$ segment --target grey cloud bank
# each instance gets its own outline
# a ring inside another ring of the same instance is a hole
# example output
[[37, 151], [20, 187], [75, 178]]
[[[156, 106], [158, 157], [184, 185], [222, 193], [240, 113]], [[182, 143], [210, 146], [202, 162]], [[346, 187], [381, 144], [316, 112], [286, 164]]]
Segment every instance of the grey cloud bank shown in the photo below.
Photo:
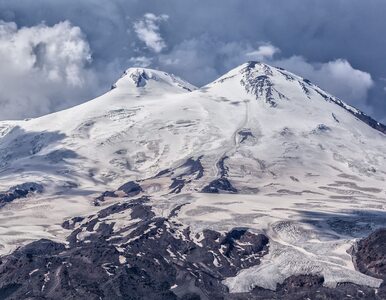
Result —
[[0, 0], [0, 52], [0, 119], [32, 117], [80, 103], [107, 90], [124, 69], [132, 65], [148, 66], [174, 73], [196, 85], [204, 85], [235, 66], [248, 60], [262, 60], [275, 65], [281, 66], [310, 79], [332, 93], [380, 120], [386, 122], [386, 59], [386, 39], [382, 38], [386, 24], [386, 2], [379, 0], [370, 1], [345, 0], [239, 1], [180, 1], [123, 1], [119, 0], [105, 1], [88, 0], [82, 1], [67, 0], [43, 1]]

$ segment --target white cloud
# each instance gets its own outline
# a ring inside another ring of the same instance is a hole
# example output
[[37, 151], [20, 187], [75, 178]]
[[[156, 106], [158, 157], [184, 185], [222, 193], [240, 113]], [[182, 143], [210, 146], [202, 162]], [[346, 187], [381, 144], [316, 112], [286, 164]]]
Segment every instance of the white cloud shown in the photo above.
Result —
[[207, 36], [201, 36], [193, 39], [186, 40], [172, 48], [169, 52], [160, 54], [155, 57], [154, 65], [158, 66], [162, 70], [174, 73], [198, 85], [203, 85], [215, 79], [227, 71], [246, 61], [245, 50], [252, 51], [252, 47], [235, 42], [228, 43], [224, 43]]
[[143, 56], [139, 56], [137, 57], [131, 57], [129, 60], [129, 61], [133, 67], [146, 67], [150, 66], [152, 62], [152, 58], [147, 57]]
[[40, 115], [81, 102], [80, 98], [87, 94], [91, 84], [95, 83], [94, 74], [86, 68], [91, 60], [91, 53], [90, 48], [80, 29], [65, 21], [50, 27], [43, 24], [39, 26], [18, 28], [15, 23], [0, 22], [0, 119], [20, 118]]
[[134, 23], [134, 30], [141, 41], [145, 43], [148, 48], [157, 53], [160, 53], [166, 46], [166, 45], [159, 31], [160, 27], [159, 25], [162, 21], [166, 21], [169, 17], [166, 15], [161, 15], [157, 16], [151, 13], [148, 13], [143, 16], [143, 18]]
[[365, 102], [369, 91], [374, 85], [373, 79], [369, 73], [353, 68], [351, 64], [345, 59], [339, 59], [324, 63], [313, 63], [307, 62], [302, 56], [292, 56], [292, 57], [271, 62], [303, 77], [307, 78], [317, 84], [322, 88], [334, 95], [346, 101], [351, 104], [364, 108]]
[[280, 50], [280, 49], [276, 47], [271, 44], [265, 44], [258, 47], [258, 49], [247, 53], [246, 52], [246, 56], [251, 58], [252, 59], [256, 60], [263, 61], [267, 59], [272, 59], [275, 54], [281, 51]]

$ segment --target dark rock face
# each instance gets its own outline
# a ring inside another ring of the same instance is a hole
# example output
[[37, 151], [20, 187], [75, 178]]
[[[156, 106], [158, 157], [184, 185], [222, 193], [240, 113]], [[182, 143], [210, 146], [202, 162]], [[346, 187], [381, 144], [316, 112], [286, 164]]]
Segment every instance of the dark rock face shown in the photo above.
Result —
[[361, 240], [357, 243], [353, 249], [353, 257], [354, 263], [359, 271], [370, 276], [376, 277], [384, 280], [376, 295], [375, 299], [386, 299], [386, 229], [379, 229], [371, 234], [366, 238]]
[[[225, 278], [234, 276], [241, 270], [260, 264], [261, 258], [269, 252], [269, 240], [265, 235], [252, 232], [246, 228], [235, 228], [227, 232], [207, 230], [195, 235], [185, 226], [174, 219], [176, 207], [168, 217], [157, 217], [150, 206], [148, 197], [140, 197], [111, 205], [86, 218], [77, 217], [62, 223], [64, 228], [71, 230], [66, 245], [48, 240], [39, 240], [20, 248], [10, 255], [0, 258], [0, 299], [231, 299], [386, 299], [386, 289], [383, 284], [379, 290], [352, 284], [341, 284], [333, 289], [323, 287], [324, 277], [312, 275], [289, 276], [275, 291], [256, 288], [248, 293], [230, 294], [227, 287], [222, 283]], [[379, 230], [360, 242], [352, 252], [358, 269], [364, 273], [381, 278], [386, 276], [385, 258], [386, 254], [386, 230]], [[128, 215], [127, 223], [115, 223], [113, 218], [124, 213]]]
[[245, 141], [249, 138], [254, 138], [254, 136], [250, 130], [245, 129], [238, 132], [238, 133], [241, 137], [240, 143], [246, 142]]
[[330, 128], [324, 124], [319, 124], [317, 127], [317, 131], [322, 132], [332, 131], [331, 130], [331, 128]]
[[[118, 191], [123, 191], [126, 195], [128, 197], [133, 197], [138, 195], [139, 194], [143, 191], [140, 185], [137, 183], [133, 181], [129, 181], [118, 188]], [[100, 206], [101, 202], [104, 202], [106, 197], [117, 198], [118, 196], [115, 191], [105, 191], [93, 201], [95, 206]]]
[[232, 193], [237, 193], [237, 189], [233, 187], [227, 178], [220, 178], [213, 181], [208, 185], [203, 188], [202, 191], [204, 193], [220, 193], [220, 191], [222, 191]]
[[43, 186], [39, 184], [31, 182], [27, 182], [22, 184], [11, 187], [7, 192], [0, 193], [0, 208], [13, 201], [17, 199], [24, 198], [26, 198], [29, 194], [38, 193], [42, 193], [43, 191]]
[[[165, 177], [170, 177], [172, 182], [169, 187], [171, 193], [177, 194], [181, 192], [185, 186], [187, 184], [195, 180], [202, 178], [204, 174], [204, 169], [201, 163], [202, 155], [197, 158], [190, 158], [186, 160], [183, 164], [175, 168], [171, 169], [166, 169], [159, 172], [154, 178]], [[174, 174], [178, 171], [178, 177]]]
[[375, 277], [379, 278], [386, 279], [386, 229], [382, 229], [373, 233], [368, 237], [358, 242], [355, 248], [355, 262], [358, 268], [361, 272], [369, 275]]
[[223, 177], [227, 177], [228, 175], [229, 168], [226, 166], [225, 162], [228, 158], [228, 156], [223, 156], [217, 163], [217, 167], [220, 172], [220, 176]]
[[340, 123], [340, 122], [334, 113], [332, 113], [332, 116], [334, 120], [338, 123]]
[[[276, 291], [272, 291], [256, 288], [247, 294], [235, 294], [230, 298], [224, 299], [294, 299], [298, 300], [303, 299], [364, 299], [369, 300], [378, 299], [376, 300], [386, 299], [386, 286], [384, 282], [379, 289], [374, 289], [369, 287], [356, 285], [349, 283], [339, 284], [335, 289], [327, 288], [323, 286], [324, 281], [323, 277], [312, 275], [301, 275], [297, 276], [292, 276], [286, 279], [283, 283], [278, 285]], [[358, 242], [353, 252], [353, 258], [358, 270], [368, 275], [384, 279], [386, 279], [386, 229], [381, 229], [371, 234], [366, 238]]]
[[140, 185], [133, 181], [131, 181], [126, 183], [117, 189], [120, 191], [122, 191], [126, 193], [126, 195], [130, 196], [130, 197], [138, 195], [141, 191], [142, 193], [142, 189]]
[[[321, 91], [317, 89], [314, 90], [321, 95], [326, 101], [333, 102], [347, 111], [356, 117], [361, 121], [365, 123], [376, 130], [380, 131], [384, 134], [386, 134], [386, 126], [383, 124], [373, 119], [369, 116], [358, 110], [355, 110], [349, 109], [345, 103], [338, 99], [335, 99], [327, 95]], [[307, 84], [312, 85], [311, 82], [307, 82]]]
[[96, 206], [100, 206], [101, 202], [104, 202], [105, 201], [105, 197], [111, 197], [115, 198], [119, 196], [112, 191], [106, 191], [104, 192], [94, 200], [94, 205]]
[[386, 134], [386, 126], [383, 124], [373, 119], [369, 116], [361, 112], [357, 112], [359, 113], [353, 113], [358, 119], [364, 122], [370, 126], [371, 127], [385, 134]]
[[240, 83], [245, 89], [249, 93], [255, 95], [257, 100], [262, 99], [272, 107], [277, 107], [277, 100], [286, 99], [286, 97], [276, 89], [271, 79], [273, 73], [270, 67], [261, 63], [261, 67], [263, 70], [265, 75], [255, 76], [257, 75], [253, 74], [255, 67], [260, 63], [252, 61], [247, 63], [246, 67], [241, 71], [244, 76]]
[[[268, 252], [268, 238], [261, 234], [255, 234], [245, 229], [235, 229], [227, 233], [206, 230], [201, 235], [194, 238], [187, 228], [168, 218], [157, 217], [147, 204], [148, 198], [142, 197], [119, 204], [115, 204], [101, 210], [97, 215], [85, 218], [74, 218], [63, 223], [64, 227], [73, 230], [68, 239], [68, 246], [47, 240], [39, 240], [17, 250], [11, 255], [2, 258], [0, 266], [0, 298], [13, 299], [191, 299], [222, 299], [227, 293], [227, 288], [221, 283], [226, 276], [234, 276], [240, 270], [260, 263], [260, 258]], [[117, 228], [114, 223], [110, 223], [105, 220], [124, 212], [130, 212], [130, 219], [137, 221]]]
[[70, 230], [70, 229], [74, 229], [78, 222], [79, 223], [81, 222], [85, 219], [82, 217], [75, 217], [70, 220], [66, 220], [66, 221], [62, 223], [62, 227], [65, 229]]
[[172, 180], [183, 180], [185, 176], [186, 177], [191, 177], [191, 178], [196, 180], [201, 178], [202, 177], [204, 173], [204, 169], [201, 163], [202, 156], [201, 156], [196, 159], [192, 158], [190, 158], [183, 164], [174, 170], [173, 169], [172, 175], [176, 170], [181, 169], [185, 170], [184, 172], [177, 177], [173, 177]]
[[[132, 73], [130, 76], [134, 83], [136, 87], [143, 87], [148, 83], [146, 82], [150, 79], [147, 73], [143, 70], [135, 73]], [[125, 72], [124, 74], [126, 75], [127, 73]]]
[[180, 167], [185, 168], [189, 168], [189, 171], [182, 175], [183, 176], [194, 174], [196, 174], [195, 179], [198, 179], [202, 177], [204, 172], [204, 169], [201, 163], [202, 156], [201, 156], [196, 159], [192, 158], [190, 158]]
[[322, 285], [324, 281], [323, 277], [311, 275], [300, 275], [298, 276], [292, 276], [286, 279], [283, 283], [278, 285], [276, 291], [270, 291], [259, 288], [256, 288], [249, 294], [238, 295], [231, 299], [257, 299], [261, 300], [266, 299], [282, 299], [295, 300], [312, 299], [335, 300], [364, 299], [368, 300], [379, 299], [384, 299], [377, 296], [375, 290], [367, 287], [359, 286], [352, 284], [341, 284], [333, 289], [327, 288]]
[[171, 191], [170, 193], [175, 193], [177, 194], [181, 192], [185, 185], [185, 179], [173, 178], [172, 180], [172, 184], [168, 187], [172, 190]]

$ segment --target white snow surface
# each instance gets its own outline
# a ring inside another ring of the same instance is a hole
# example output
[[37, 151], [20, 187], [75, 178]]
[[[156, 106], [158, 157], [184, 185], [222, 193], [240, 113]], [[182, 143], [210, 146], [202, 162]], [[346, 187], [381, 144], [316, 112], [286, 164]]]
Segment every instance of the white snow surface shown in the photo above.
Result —
[[[352, 211], [381, 216], [385, 215], [386, 179], [386, 136], [359, 120], [349, 112], [355, 109], [343, 103], [344, 108], [336, 104], [338, 100], [316, 86], [289, 72], [260, 63], [249, 63], [232, 70], [214, 82], [198, 89], [175, 76], [159, 71], [140, 68], [128, 69], [108, 93], [88, 102], [66, 110], [26, 121], [0, 121], [0, 191], [7, 191], [10, 186], [26, 182], [36, 182], [44, 185], [45, 193], [30, 198], [17, 200], [0, 209], [0, 255], [8, 254], [18, 246], [43, 237], [62, 241], [67, 233], [60, 225], [66, 219], [81, 215], [90, 215], [99, 209], [92, 205], [92, 200], [105, 190], [114, 190], [123, 183], [133, 180], [140, 180], [145, 194], [152, 196], [152, 205], [157, 213], [165, 215], [178, 205], [185, 204], [175, 218], [191, 227], [195, 233], [207, 228], [225, 231], [240, 226], [246, 226], [257, 232], [264, 232], [270, 239], [269, 255], [264, 258], [261, 265], [243, 270], [235, 277], [224, 281], [233, 293], [247, 291], [256, 286], [273, 289], [288, 276], [306, 273], [324, 275], [326, 286], [333, 286], [340, 282], [352, 282], [377, 287], [380, 281], [355, 271], [351, 258], [347, 251], [354, 243], [353, 230], [358, 238], [369, 233], [356, 227], [340, 232], [314, 226], [310, 220], [321, 220], [336, 216], [352, 216]], [[162, 170], [174, 169], [173, 178], [185, 172], [181, 167], [189, 158], [200, 159], [204, 172], [201, 178], [190, 177], [180, 194], [170, 194], [170, 177], [155, 177]], [[207, 184], [221, 176], [218, 161], [225, 157], [228, 178], [239, 193], [212, 195], [198, 192]], [[362, 220], [373, 230], [380, 225], [369, 218]], [[126, 224], [121, 215], [120, 222]]]

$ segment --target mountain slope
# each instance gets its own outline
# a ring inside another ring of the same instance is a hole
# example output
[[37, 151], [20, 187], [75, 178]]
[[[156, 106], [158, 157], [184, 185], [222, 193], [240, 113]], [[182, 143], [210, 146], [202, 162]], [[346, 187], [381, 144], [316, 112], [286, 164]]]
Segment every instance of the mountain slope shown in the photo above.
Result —
[[[227, 288], [233, 293], [250, 293], [253, 288], [275, 290], [300, 275], [321, 277], [323, 286], [331, 288], [344, 282], [375, 288], [383, 281], [357, 271], [348, 252], [358, 238], [366, 236], [385, 223], [386, 144], [385, 127], [304, 79], [284, 70], [251, 61], [234, 69], [210, 84], [198, 89], [172, 75], [153, 70], [136, 68], [127, 70], [107, 94], [76, 107], [39, 118], [26, 121], [8, 121], [0, 123], [0, 186], [5, 196], [0, 210], [2, 254], [10, 253], [18, 246], [43, 237], [62, 243], [66, 238], [70, 249], [100, 242], [96, 235], [107, 241], [105, 247], [115, 247], [127, 261], [134, 250], [142, 248], [152, 260], [157, 259], [148, 244], [137, 245], [136, 237], [159, 229], [166, 234], [153, 237], [171, 244], [172, 248], [165, 248], [163, 257], [180, 264], [184, 275], [189, 277], [188, 268], [197, 268], [196, 272], [203, 272], [202, 264], [215, 273], [219, 291]], [[205, 293], [205, 288], [195, 281], [171, 278], [170, 283], [189, 287], [195, 293]], [[188, 266], [180, 247], [199, 249]], [[110, 210], [117, 205], [124, 205], [118, 212]], [[210, 255], [203, 263], [197, 257]], [[260, 246], [252, 249], [245, 246], [255, 244]], [[173, 295], [181, 295], [182, 291], [176, 290]], [[15, 186], [22, 191], [15, 193]]]

